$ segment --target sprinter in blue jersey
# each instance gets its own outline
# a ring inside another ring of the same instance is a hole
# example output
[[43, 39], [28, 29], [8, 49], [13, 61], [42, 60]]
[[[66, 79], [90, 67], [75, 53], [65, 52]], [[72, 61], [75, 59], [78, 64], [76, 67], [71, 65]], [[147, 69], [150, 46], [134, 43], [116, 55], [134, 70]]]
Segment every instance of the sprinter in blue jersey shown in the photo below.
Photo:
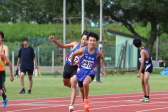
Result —
[[141, 64], [138, 75], [137, 76], [138, 78], [142, 78], [141, 79], [142, 88], [144, 93], [144, 98], [139, 101], [141, 102], [150, 102], [149, 97], [150, 91], [150, 87], [148, 82], [150, 75], [150, 73], [152, 73], [153, 68], [151, 55], [150, 54], [147, 48], [144, 48], [141, 43], [141, 40], [139, 39], [134, 39], [133, 42], [134, 46], [138, 48], [140, 51], [140, 55], [141, 59], [140, 57], [139, 60]]
[[89, 110], [89, 104], [88, 97], [89, 89], [89, 85], [93, 80], [95, 76], [95, 72], [94, 69], [96, 65], [97, 61], [97, 58], [100, 57], [101, 59], [101, 71], [105, 77], [105, 75], [103, 70], [104, 66], [104, 57], [101, 51], [96, 48], [95, 47], [99, 39], [98, 35], [92, 32], [89, 32], [87, 36], [88, 44], [88, 46], [86, 46], [78, 50], [72, 54], [71, 61], [71, 65], [73, 65], [73, 61], [74, 61], [76, 56], [80, 55], [79, 62], [78, 70], [76, 76], [78, 81], [78, 85], [80, 88], [81, 94], [82, 92], [82, 97], [84, 101], [85, 105], [85, 112], [88, 112]]
[[74, 110], [74, 109], [73, 105], [76, 98], [76, 95], [78, 95], [78, 93], [76, 85], [77, 83], [76, 74], [78, 66], [77, 67], [78, 61], [78, 56], [76, 56], [73, 62], [73, 64], [76, 66], [72, 66], [70, 65], [71, 63], [71, 57], [74, 52], [79, 49], [85, 46], [87, 46], [87, 37], [88, 31], [85, 30], [82, 35], [81, 37], [81, 41], [80, 43], [78, 42], [72, 42], [68, 44], [63, 44], [54, 39], [54, 36], [50, 36], [49, 39], [55, 43], [55, 44], [61, 48], [72, 48], [70, 47], [74, 48], [67, 54], [66, 58], [66, 62], [64, 66], [63, 78], [64, 86], [70, 87], [72, 89], [71, 94], [71, 100], [70, 104], [69, 109], [70, 112]]

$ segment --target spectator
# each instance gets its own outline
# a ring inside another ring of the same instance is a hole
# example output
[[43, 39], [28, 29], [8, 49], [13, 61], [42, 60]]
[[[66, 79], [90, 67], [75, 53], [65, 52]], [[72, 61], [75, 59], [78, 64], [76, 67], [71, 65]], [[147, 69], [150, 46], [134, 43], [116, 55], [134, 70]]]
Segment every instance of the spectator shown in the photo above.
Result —
[[[100, 67], [101, 69], [100, 61], [100, 57], [98, 57], [97, 69], [96, 76], [96, 81], [97, 83], [101, 83], [100, 78]], [[99, 42], [98, 47], [99, 50], [102, 51], [103, 51], [102, 48], [102, 42]]]

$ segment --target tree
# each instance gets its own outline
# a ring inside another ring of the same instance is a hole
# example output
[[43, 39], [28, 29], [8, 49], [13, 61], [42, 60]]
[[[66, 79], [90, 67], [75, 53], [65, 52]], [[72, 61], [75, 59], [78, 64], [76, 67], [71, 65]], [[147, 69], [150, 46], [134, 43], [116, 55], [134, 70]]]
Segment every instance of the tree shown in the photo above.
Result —
[[[134, 0], [104, 0], [104, 4], [103, 2], [104, 8], [104, 15], [109, 16], [114, 20], [120, 22], [135, 36], [140, 39], [145, 43], [146, 43], [146, 47], [148, 48], [151, 53], [152, 51], [153, 45], [157, 37], [163, 33], [168, 31], [167, 29], [168, 25], [167, 23], [168, 21], [168, 12], [167, 14], [168, 9], [167, 4], [168, 6], [168, 1], [166, 0], [138, 0], [140, 1]], [[146, 27], [149, 23], [150, 25], [151, 30], [150, 28], [149, 36], [147, 37], [143, 37], [136, 31], [135, 30], [132, 24], [135, 23], [141, 25], [142, 27]], [[158, 24], [160, 26], [159, 29], [157, 28]]]

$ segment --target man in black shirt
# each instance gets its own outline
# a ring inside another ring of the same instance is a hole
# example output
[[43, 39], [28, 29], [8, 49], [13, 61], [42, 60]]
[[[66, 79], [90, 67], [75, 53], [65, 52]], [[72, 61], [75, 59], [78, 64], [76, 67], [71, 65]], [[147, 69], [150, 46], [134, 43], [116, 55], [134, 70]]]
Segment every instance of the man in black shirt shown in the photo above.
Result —
[[34, 53], [34, 49], [30, 46], [28, 44], [28, 39], [24, 37], [23, 36], [22, 41], [23, 46], [24, 47], [20, 48], [18, 56], [17, 68], [18, 70], [18, 66], [20, 62], [20, 68], [21, 72], [20, 76], [22, 89], [19, 93], [21, 94], [25, 93], [24, 82], [24, 76], [26, 73], [26, 72], [28, 73], [29, 83], [29, 87], [28, 94], [31, 94], [31, 91], [33, 83], [32, 76], [33, 76], [34, 64], [34, 60], [35, 62], [35, 68], [38, 69], [38, 64], [37, 66], [36, 58]]

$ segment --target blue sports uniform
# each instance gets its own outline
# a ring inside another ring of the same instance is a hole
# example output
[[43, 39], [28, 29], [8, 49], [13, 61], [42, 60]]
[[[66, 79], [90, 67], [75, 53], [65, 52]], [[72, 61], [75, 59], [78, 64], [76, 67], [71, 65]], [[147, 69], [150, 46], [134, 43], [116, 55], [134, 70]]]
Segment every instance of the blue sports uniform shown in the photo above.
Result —
[[[143, 74], [146, 72], [152, 73], [153, 68], [152, 59], [151, 55], [150, 54], [150, 53], [147, 48], [142, 48], [141, 51], [143, 49], [147, 51], [149, 56], [151, 57], [150, 58], [145, 58], [145, 65], [142, 71]], [[138, 59], [141, 60], [141, 59], [142, 58]]]
[[97, 63], [97, 60], [98, 50], [96, 47], [95, 50], [94, 54], [89, 54], [88, 50], [88, 46], [85, 46], [85, 50], [83, 56], [79, 58], [79, 65], [78, 70], [76, 75], [78, 80], [78, 83], [79, 87], [83, 87], [83, 83], [84, 79], [88, 76], [90, 76], [92, 79], [93, 80], [95, 76], [95, 73], [94, 69]]
[[66, 58], [66, 62], [64, 66], [63, 78], [68, 79], [72, 77], [72, 76], [76, 74], [78, 66], [77, 67], [79, 57], [77, 56], [76, 55], [74, 60], [75, 66], [71, 66], [70, 63], [71, 65], [71, 58], [72, 54], [80, 48], [81, 44], [80, 42], [76, 47], [67, 54]]

